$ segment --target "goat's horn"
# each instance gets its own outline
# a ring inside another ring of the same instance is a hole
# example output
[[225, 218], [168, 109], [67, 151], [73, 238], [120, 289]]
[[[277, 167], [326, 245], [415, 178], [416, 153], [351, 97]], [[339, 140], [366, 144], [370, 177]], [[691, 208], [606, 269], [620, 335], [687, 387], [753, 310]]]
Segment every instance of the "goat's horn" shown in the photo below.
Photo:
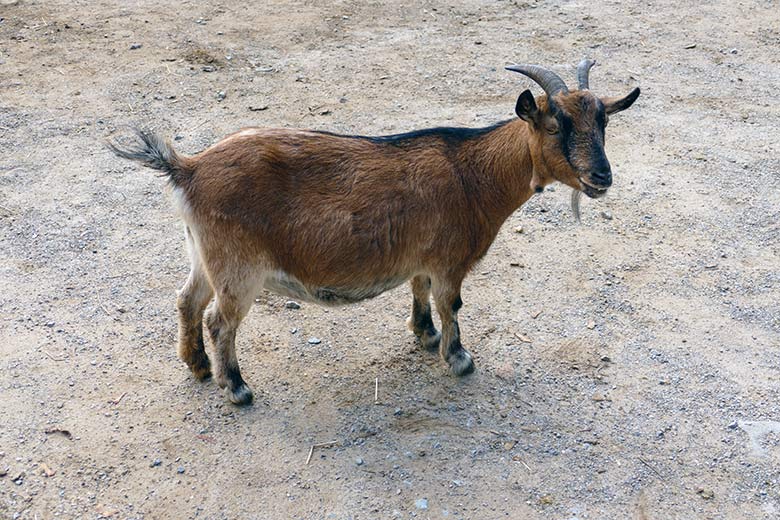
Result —
[[589, 72], [592, 67], [596, 64], [595, 60], [583, 59], [578, 65], [577, 69], [577, 73], [578, 85], [579, 90], [589, 90]]
[[567, 94], [569, 91], [564, 81], [557, 75], [551, 71], [535, 65], [522, 64], [506, 67], [507, 70], [518, 72], [525, 75], [540, 85], [548, 95], [548, 98], [552, 98], [556, 93], [561, 92]]

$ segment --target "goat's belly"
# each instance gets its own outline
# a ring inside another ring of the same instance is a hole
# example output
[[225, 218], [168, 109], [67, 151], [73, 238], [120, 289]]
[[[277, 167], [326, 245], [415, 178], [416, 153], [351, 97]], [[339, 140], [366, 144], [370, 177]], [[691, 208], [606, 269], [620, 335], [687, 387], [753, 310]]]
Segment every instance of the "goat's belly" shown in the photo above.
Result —
[[349, 304], [372, 298], [403, 283], [409, 277], [395, 277], [379, 280], [365, 285], [335, 286], [322, 287], [305, 285], [295, 277], [283, 271], [275, 271], [267, 275], [264, 281], [264, 288], [275, 293], [304, 301], [333, 306]]

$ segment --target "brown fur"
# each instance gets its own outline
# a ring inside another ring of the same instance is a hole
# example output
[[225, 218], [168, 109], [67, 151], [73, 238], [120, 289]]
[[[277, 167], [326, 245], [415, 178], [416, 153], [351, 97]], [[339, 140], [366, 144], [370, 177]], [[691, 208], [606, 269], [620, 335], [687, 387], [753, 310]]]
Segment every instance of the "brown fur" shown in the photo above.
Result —
[[[414, 300], [410, 326], [426, 348], [438, 345], [440, 354], [457, 376], [472, 372], [474, 367], [470, 354], [462, 347], [457, 319], [462, 281], [476, 262], [485, 255], [504, 221], [538, 189], [556, 180], [578, 189], [586, 188], [581, 181], [599, 149], [593, 122], [599, 101], [586, 91], [557, 96], [553, 104], [560, 112], [557, 119], [546, 97], [528, 100], [532, 114], [485, 131], [467, 132], [432, 131], [395, 139], [349, 137], [311, 131], [251, 128], [235, 133], [194, 157], [180, 156], [154, 136], [141, 134], [148, 148], [129, 150], [112, 145], [119, 154], [168, 171], [187, 231], [186, 236], [192, 263], [191, 275], [179, 294], [179, 353], [199, 379], [208, 376], [212, 367], [217, 380], [235, 404], [250, 402], [253, 396], [240, 375], [234, 344], [237, 327], [248, 311], [255, 295], [264, 287], [326, 304], [347, 303], [373, 296], [412, 278]], [[204, 317], [216, 350], [207, 358], [203, 345], [201, 321], [212, 294], [217, 296]], [[573, 121], [571, 157], [567, 158], [558, 124]], [[442, 323], [441, 336], [432, 325], [429, 297], [432, 292]]]
[[310, 286], [370, 285], [380, 277], [406, 276], [415, 272], [448, 272], [454, 268], [465, 273], [486, 251], [504, 220], [532, 194], [528, 178], [530, 159], [524, 142], [527, 129], [519, 120], [471, 142], [453, 153], [445, 144], [429, 137], [404, 149], [359, 138], [347, 138], [302, 131], [257, 130], [256, 134], [231, 137], [189, 160], [193, 170], [190, 181], [182, 187], [196, 221], [216, 234], [237, 235], [232, 253], [249, 262], [268, 253], [274, 265]]

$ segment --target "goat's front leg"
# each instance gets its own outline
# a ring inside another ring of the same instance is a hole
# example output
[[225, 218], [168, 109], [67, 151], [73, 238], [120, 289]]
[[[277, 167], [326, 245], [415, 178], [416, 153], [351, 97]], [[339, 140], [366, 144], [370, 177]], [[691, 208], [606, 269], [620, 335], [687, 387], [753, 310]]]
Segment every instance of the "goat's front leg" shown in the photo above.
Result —
[[433, 290], [437, 308], [442, 324], [442, 331], [439, 352], [442, 359], [448, 363], [453, 374], [460, 376], [468, 375], [475, 370], [471, 354], [463, 348], [460, 339], [460, 332], [457, 318], [457, 314], [462, 305], [460, 294], [460, 280], [456, 283], [446, 280], [434, 282]]
[[431, 280], [429, 276], [420, 275], [413, 278], [411, 282], [413, 297], [412, 312], [411, 316], [407, 319], [407, 325], [419, 339], [424, 349], [429, 350], [436, 350], [440, 343], [441, 335], [436, 329], [432, 320], [430, 300], [431, 286]]

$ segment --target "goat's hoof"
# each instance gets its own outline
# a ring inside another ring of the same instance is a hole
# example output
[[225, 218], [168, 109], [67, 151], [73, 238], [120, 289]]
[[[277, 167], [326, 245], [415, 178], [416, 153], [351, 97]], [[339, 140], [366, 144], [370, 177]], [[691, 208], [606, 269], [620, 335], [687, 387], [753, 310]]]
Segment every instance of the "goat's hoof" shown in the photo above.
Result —
[[429, 331], [425, 331], [422, 335], [418, 336], [419, 339], [423, 348], [428, 351], [437, 351], [441, 340], [441, 333], [433, 329], [432, 333]]
[[204, 355], [203, 358], [191, 364], [188, 363], [188, 367], [194, 376], [198, 381], [204, 381], [210, 378], [212, 375], [209, 359]]
[[254, 398], [252, 390], [245, 384], [243, 384], [234, 390], [226, 389], [228, 397], [232, 404], [241, 405], [247, 405], [252, 403]]
[[409, 330], [413, 332], [420, 342], [423, 348], [428, 351], [437, 351], [441, 340], [441, 333], [432, 327], [421, 332], [417, 330], [415, 330], [412, 317], [407, 317], [406, 324]]
[[474, 372], [475, 366], [472, 357], [466, 350], [462, 350], [450, 356], [448, 360], [452, 373], [457, 376], [465, 376]]

